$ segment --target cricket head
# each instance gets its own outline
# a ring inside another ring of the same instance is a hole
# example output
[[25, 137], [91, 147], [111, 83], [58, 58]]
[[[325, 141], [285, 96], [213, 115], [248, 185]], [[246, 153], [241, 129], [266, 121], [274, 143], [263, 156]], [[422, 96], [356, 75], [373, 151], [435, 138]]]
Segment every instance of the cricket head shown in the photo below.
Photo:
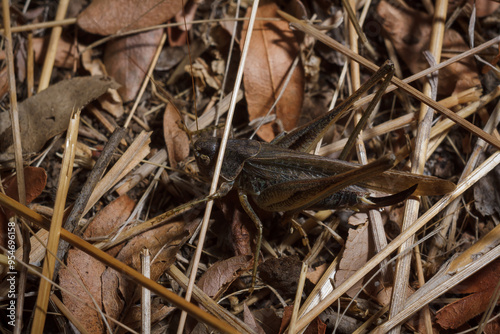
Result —
[[208, 177], [212, 177], [213, 175], [217, 157], [219, 151], [220, 143], [220, 139], [216, 138], [199, 138], [194, 144], [194, 153], [197, 164], [200, 171], [204, 176]]
[[[229, 139], [226, 146], [226, 150], [223, 164], [222, 165], [220, 175], [225, 181], [235, 181], [243, 168], [246, 160], [254, 156], [260, 151], [260, 143], [252, 141], [237, 139]], [[220, 138], [207, 137], [203, 138], [199, 138], [193, 145], [195, 158], [201, 174], [207, 177], [212, 177], [214, 173], [217, 158], [219, 153], [221, 142]]]

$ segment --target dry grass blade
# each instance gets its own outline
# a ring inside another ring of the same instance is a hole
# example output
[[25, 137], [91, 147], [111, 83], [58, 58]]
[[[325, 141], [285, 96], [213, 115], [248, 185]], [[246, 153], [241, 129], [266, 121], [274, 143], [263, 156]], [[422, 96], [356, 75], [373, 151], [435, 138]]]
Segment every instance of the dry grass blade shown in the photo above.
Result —
[[[76, 143], [78, 135], [78, 130], [80, 119], [80, 111], [78, 110], [71, 118], [66, 141], [62, 167], [61, 167], [58, 190], [56, 197], [54, 209], [54, 214], [51, 221], [49, 235], [47, 243], [47, 250], [43, 265], [42, 275], [53, 281], [53, 277], [56, 260], [53, 254], [57, 253], [62, 225], [66, 200], [72, 174]], [[37, 303], [33, 322], [32, 333], [42, 333], [45, 325], [45, 319], [52, 286], [48, 280], [42, 280], [39, 285]]]

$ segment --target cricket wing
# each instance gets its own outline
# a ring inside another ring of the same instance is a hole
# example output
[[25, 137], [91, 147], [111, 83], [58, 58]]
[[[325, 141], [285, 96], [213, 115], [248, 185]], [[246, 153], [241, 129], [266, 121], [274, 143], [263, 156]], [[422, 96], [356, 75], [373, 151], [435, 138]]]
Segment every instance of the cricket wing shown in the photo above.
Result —
[[444, 195], [451, 192], [456, 188], [455, 184], [449, 181], [435, 177], [415, 174], [404, 172], [391, 170], [383, 173], [373, 178], [368, 179], [358, 183], [357, 184], [364, 187], [389, 193], [398, 193], [403, 191], [414, 185], [418, 185], [414, 193], [417, 196], [437, 196]]
[[[305, 180], [296, 180], [283, 182], [266, 187], [258, 194], [253, 196], [255, 203], [264, 210], [273, 211], [298, 211], [313, 207], [327, 198], [360, 180], [380, 173], [392, 167], [395, 157], [391, 154], [361, 168], [357, 168], [347, 172], [332, 176]], [[342, 203], [342, 198], [336, 198], [330, 208], [333, 209], [341, 205], [356, 205], [356, 197], [352, 202]], [[347, 200], [352, 201], [349, 197]]]

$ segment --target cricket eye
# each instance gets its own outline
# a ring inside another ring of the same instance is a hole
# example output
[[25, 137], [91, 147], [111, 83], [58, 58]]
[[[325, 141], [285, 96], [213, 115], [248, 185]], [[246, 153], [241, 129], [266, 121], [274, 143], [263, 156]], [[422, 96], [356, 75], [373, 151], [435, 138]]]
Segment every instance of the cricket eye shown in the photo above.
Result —
[[200, 158], [203, 163], [204, 164], [208, 166], [210, 164], [210, 160], [209, 156], [203, 154], [199, 156], [201, 157]]

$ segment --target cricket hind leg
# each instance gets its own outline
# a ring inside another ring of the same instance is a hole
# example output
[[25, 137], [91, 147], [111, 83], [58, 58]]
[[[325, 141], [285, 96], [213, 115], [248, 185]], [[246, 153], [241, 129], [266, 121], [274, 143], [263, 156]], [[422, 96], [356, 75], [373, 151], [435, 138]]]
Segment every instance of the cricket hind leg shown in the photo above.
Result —
[[257, 229], [257, 239], [256, 246], [254, 254], [254, 262], [252, 272], [252, 280], [250, 290], [249, 289], [250, 295], [253, 291], [255, 286], [259, 255], [262, 242], [263, 226], [261, 220], [255, 212], [248, 200], [248, 197], [246, 193], [240, 189], [238, 189], [238, 193], [240, 202], [243, 208], [248, 215], [254, 223]]

